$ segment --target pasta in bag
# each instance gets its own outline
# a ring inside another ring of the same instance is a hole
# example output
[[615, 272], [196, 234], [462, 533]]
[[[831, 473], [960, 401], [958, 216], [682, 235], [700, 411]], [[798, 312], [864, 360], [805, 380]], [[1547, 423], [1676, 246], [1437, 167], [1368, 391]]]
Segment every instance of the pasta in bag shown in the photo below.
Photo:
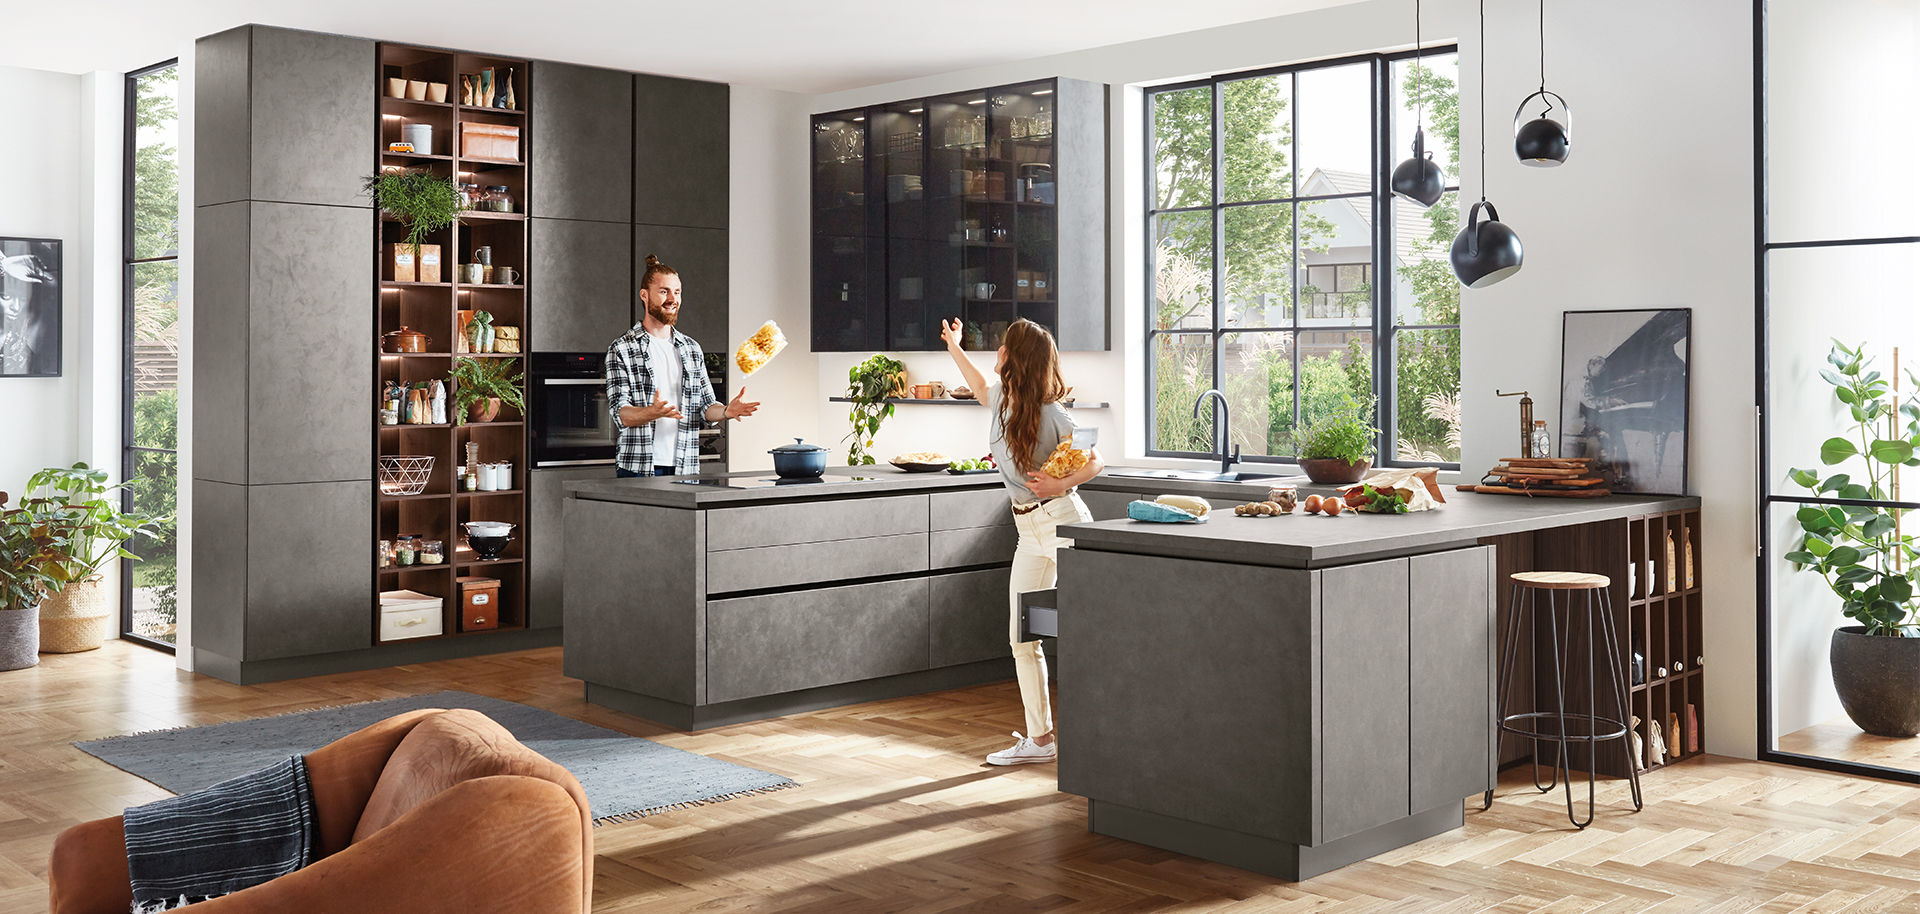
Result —
[[787, 341], [775, 322], [767, 321], [736, 350], [735, 361], [743, 375], [751, 375], [765, 365], [787, 345]]

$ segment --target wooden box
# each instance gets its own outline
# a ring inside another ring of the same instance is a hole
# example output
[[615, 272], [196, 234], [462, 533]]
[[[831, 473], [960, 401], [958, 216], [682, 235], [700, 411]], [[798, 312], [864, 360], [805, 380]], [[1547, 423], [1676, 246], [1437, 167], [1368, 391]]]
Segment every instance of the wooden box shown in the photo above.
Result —
[[416, 282], [418, 273], [412, 246], [404, 243], [395, 243], [390, 246], [389, 264], [392, 282]]
[[491, 578], [474, 576], [460, 576], [458, 580], [461, 595], [460, 608], [459, 630], [464, 632], [498, 629], [500, 580]]
[[442, 282], [440, 245], [434, 244], [421, 244], [419, 248], [419, 254], [416, 268], [417, 282]]

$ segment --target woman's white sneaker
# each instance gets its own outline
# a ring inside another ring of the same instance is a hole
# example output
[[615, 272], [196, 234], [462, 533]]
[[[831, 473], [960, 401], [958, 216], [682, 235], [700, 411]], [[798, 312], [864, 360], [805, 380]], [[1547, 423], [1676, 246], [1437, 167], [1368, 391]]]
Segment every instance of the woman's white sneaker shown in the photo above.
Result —
[[1053, 762], [1057, 760], [1057, 746], [1053, 744], [1042, 746], [1016, 731], [1012, 735], [1018, 740], [1012, 747], [991, 754], [986, 758], [989, 764], [1004, 766]]

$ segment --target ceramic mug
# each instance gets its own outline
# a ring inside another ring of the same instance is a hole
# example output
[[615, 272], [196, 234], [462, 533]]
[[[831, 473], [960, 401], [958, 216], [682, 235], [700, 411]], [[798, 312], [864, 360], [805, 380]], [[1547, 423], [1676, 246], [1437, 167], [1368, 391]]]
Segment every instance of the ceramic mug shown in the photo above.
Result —
[[933, 399], [932, 386], [929, 384], [919, 384], [913, 386], [913, 395], [915, 399]]
[[497, 284], [506, 284], [510, 285], [516, 283], [518, 276], [517, 272], [514, 268], [503, 266], [493, 267], [494, 282]]
[[997, 287], [996, 284], [983, 282], [974, 283], [974, 299], [981, 300], [991, 299]]
[[931, 398], [936, 399], [943, 398], [946, 394], [944, 382], [936, 380], [928, 383], [928, 387], [930, 388]]
[[459, 265], [460, 276], [458, 281], [465, 284], [481, 284], [483, 280], [483, 268], [481, 264], [475, 263], [465, 263]]
[[427, 82], [423, 80], [409, 80], [407, 83], [407, 98], [413, 100], [425, 100], [427, 89]]
[[407, 89], [407, 80], [400, 78], [387, 78], [387, 96], [395, 98], [405, 98]]

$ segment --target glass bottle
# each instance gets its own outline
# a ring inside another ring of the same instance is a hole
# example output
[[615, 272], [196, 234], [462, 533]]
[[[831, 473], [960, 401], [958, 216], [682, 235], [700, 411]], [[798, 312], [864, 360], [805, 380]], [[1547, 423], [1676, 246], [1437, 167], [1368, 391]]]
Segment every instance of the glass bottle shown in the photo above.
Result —
[[1530, 457], [1537, 459], [1551, 458], [1551, 438], [1546, 428], [1545, 420], [1536, 420], [1530, 437], [1531, 451]]

